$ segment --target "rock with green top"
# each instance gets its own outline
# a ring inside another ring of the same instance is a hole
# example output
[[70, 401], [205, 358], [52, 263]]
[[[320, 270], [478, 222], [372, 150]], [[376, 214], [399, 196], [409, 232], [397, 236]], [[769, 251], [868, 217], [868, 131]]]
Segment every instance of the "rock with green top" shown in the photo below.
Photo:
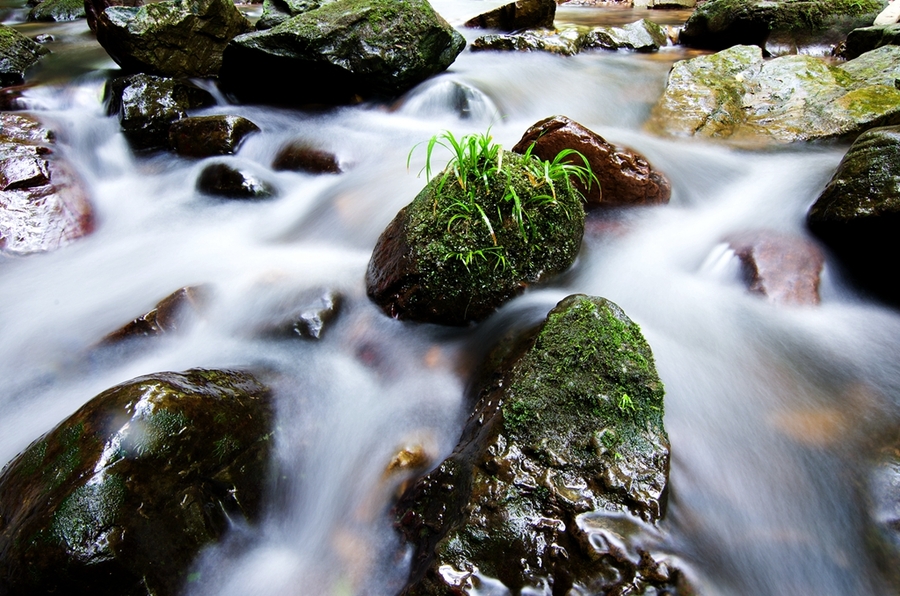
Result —
[[318, 8], [323, 5], [336, 0], [263, 0], [262, 7], [262, 14], [256, 25], [257, 30], [262, 30], [269, 29], [293, 17]]
[[863, 290], [891, 303], [900, 305], [900, 292], [891, 272], [891, 259], [900, 253], [900, 126], [873, 129], [860, 136], [852, 145], [832, 178], [808, 213], [807, 222], [811, 231], [825, 243], [839, 260], [847, 274], [859, 284]]
[[476, 403], [454, 452], [434, 470], [416, 482], [402, 497], [396, 509], [397, 526], [415, 549], [406, 595], [465, 594], [479, 579], [494, 578], [516, 595], [528, 587], [538, 593], [622, 594], [670, 586], [678, 578], [646, 552], [630, 552], [588, 537], [589, 525], [615, 524], [620, 530], [618, 540], [639, 544], [640, 529], [656, 523], [664, 515], [669, 463], [669, 445], [663, 423], [664, 389], [656, 371], [653, 356], [638, 326], [615, 304], [603, 298], [573, 294], [559, 303], [538, 328], [491, 355], [475, 391]]
[[50, 52], [46, 48], [8, 26], [0, 24], [0, 86], [8, 86], [21, 84], [24, 80], [25, 71], [36, 64], [42, 56]]
[[84, 0], [44, 0], [32, 8], [29, 12], [27, 17], [28, 21], [61, 22], [72, 21], [86, 17], [85, 4]]
[[834, 65], [823, 59], [802, 55], [782, 57], [764, 61], [761, 50], [755, 46], [736, 46], [720, 52], [676, 63], [669, 75], [665, 93], [653, 109], [646, 127], [659, 134], [725, 139], [747, 145], [852, 138], [872, 127], [900, 123], [900, 92], [894, 84], [900, 76], [900, 46], [884, 46], [843, 64]]
[[797, 45], [835, 43], [855, 28], [871, 25], [877, 15], [888, 2], [881, 0], [710, 0], [697, 8], [685, 24], [679, 39], [680, 43], [691, 47], [719, 50], [736, 45], [756, 45], [764, 49], [767, 41]]
[[237, 35], [252, 30], [251, 24], [240, 12], [231, 0], [164, 0], [140, 6], [111, 6], [98, 15], [96, 26], [97, 39], [107, 52], [124, 70], [173, 77], [206, 77], [218, 74], [222, 61], [222, 53], [228, 43]]
[[359, 97], [394, 97], [447, 68], [465, 46], [465, 40], [424, 0], [337, 0], [294, 17], [271, 29], [238, 36], [226, 47], [220, 78], [222, 88], [243, 100], [292, 104], [349, 102]]
[[463, 325], [484, 319], [501, 305], [522, 292], [526, 286], [543, 281], [568, 269], [578, 254], [584, 230], [584, 212], [581, 196], [565, 178], [551, 182], [542, 174], [544, 161], [498, 149], [497, 154], [472, 159], [477, 165], [466, 172], [452, 164], [433, 178], [412, 202], [401, 210], [379, 238], [369, 263], [366, 278], [368, 296], [388, 315], [396, 318], [450, 325]]
[[256, 518], [260, 511], [262, 489], [267, 480], [272, 412], [268, 390], [247, 373], [196, 369], [181, 373], [162, 373], [141, 377], [101, 393], [10, 462], [0, 476], [0, 588], [2, 594], [86, 594], [126, 596], [176, 595], [195, 556], [205, 546], [221, 538], [235, 520]]

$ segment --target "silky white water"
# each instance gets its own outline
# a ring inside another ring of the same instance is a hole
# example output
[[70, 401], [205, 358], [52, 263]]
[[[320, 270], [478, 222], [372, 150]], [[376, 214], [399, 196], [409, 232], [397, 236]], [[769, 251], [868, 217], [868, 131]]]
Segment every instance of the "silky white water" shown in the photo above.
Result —
[[[389, 510], [403, 476], [385, 476], [386, 464], [403, 447], [422, 446], [436, 463], [452, 450], [463, 426], [466, 379], [494, 337], [539, 321], [558, 300], [573, 292], [603, 296], [619, 304], [643, 328], [666, 388], [666, 423], [672, 446], [669, 506], [654, 549], [683, 567], [702, 594], [880, 594], [898, 591], [883, 579], [871, 546], [872, 518], [868, 486], [870, 458], [898, 422], [900, 316], [858, 294], [827, 260], [818, 307], [781, 307], [745, 290], [723, 238], [743, 230], [770, 229], [805, 236], [804, 215], [833, 172], [847, 147], [796, 147], [756, 153], [687, 139], [659, 139], [640, 130], [678, 52], [670, 48], [655, 56], [598, 52], [575, 56], [464, 52], [449, 70], [391, 104], [365, 104], [315, 112], [222, 103], [197, 114], [241, 114], [257, 124], [263, 133], [250, 137], [233, 160], [254, 168], [279, 190], [271, 201], [242, 203], [203, 197], [193, 187], [204, 162], [162, 154], [135, 157], [100, 101], [105, 79], [115, 68], [81, 23], [40, 27], [57, 36], [36, 85], [25, 92], [24, 103], [57, 131], [59, 154], [74, 163], [90, 190], [97, 220], [97, 232], [53, 253], [0, 259], [0, 461], [6, 462], [100, 391], [142, 374], [199, 367], [266, 368], [277, 380], [276, 472], [263, 521], [250, 528], [238, 521], [224, 543], [201, 554], [186, 595], [394, 594], [403, 584], [408, 554], [392, 528]], [[622, 211], [589, 228], [574, 270], [547, 287], [532, 289], [476, 328], [450, 329], [388, 320], [365, 296], [364, 275], [371, 250], [384, 227], [423, 187], [424, 149], [410, 149], [445, 129], [457, 135], [487, 131], [509, 148], [532, 123], [555, 114], [566, 115], [616, 143], [635, 148], [672, 181], [670, 205]], [[100, 340], [180, 287], [198, 284], [211, 288], [210, 304], [191, 328], [121, 356], [93, 349]], [[320, 341], [267, 339], [254, 332], [262, 323], [292, 308], [306, 291], [334, 289], [345, 295], [344, 309]], [[272, 159], [282, 144], [300, 138], [338, 155], [344, 174], [319, 176], [271, 170]], [[457, 21], [491, 3], [474, 0], [442, 0], [434, 5]], [[602, 17], [602, 10], [562, 9], [557, 20], [590, 21]], [[3, 18], [14, 23], [23, 14], [12, 10]]]

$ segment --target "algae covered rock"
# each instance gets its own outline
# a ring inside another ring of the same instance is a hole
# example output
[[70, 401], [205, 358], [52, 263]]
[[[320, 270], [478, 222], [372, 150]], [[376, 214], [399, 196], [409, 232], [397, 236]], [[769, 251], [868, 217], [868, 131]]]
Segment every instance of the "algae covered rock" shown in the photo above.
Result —
[[44, 0], [30, 10], [27, 17], [29, 21], [40, 21], [61, 22], [77, 20], [86, 16], [84, 0]]
[[773, 142], [790, 142], [853, 137], [871, 127], [900, 123], [900, 93], [893, 82], [900, 77], [900, 46], [884, 46], [838, 66], [811, 56], [787, 56], [765, 61], [759, 48], [754, 46], [736, 46], [715, 54], [677, 62], [670, 73], [664, 95], [654, 107], [647, 125], [651, 131], [664, 134], [729, 139], [750, 144]]
[[667, 585], [675, 579], [645, 551], [635, 561], [613, 547], [596, 543], [587, 536], [583, 515], [632, 523], [632, 529], [657, 522], [664, 514], [670, 449], [663, 423], [663, 386], [656, 372], [652, 354], [637, 325], [615, 304], [603, 298], [573, 295], [559, 303], [540, 326], [502, 354], [494, 354], [481, 386], [476, 388], [477, 402], [454, 452], [434, 470], [416, 482], [402, 497], [396, 509], [397, 526], [415, 549], [406, 595], [467, 594], [473, 583], [488, 578], [501, 581], [511, 593], [570, 593], [625, 594]]
[[259, 30], [272, 28], [294, 16], [316, 9], [323, 5], [336, 0], [263, 0], [262, 7], [262, 14], [255, 27]]
[[231, 39], [252, 29], [248, 20], [240, 13], [231, 0], [163, 0], [141, 6], [111, 6], [98, 15], [96, 23], [97, 40], [112, 58], [125, 70], [174, 77], [206, 77], [218, 74], [222, 60], [222, 52]]
[[892, 259], [900, 253], [900, 126], [873, 129], [860, 136], [849, 149], [834, 175], [809, 211], [807, 221], [810, 230], [827, 245], [843, 265], [848, 275], [865, 290], [894, 304], [900, 304], [900, 288], [894, 279]]
[[24, 74], [26, 70], [37, 63], [41, 57], [49, 52], [46, 48], [23, 35], [14, 29], [0, 23], [0, 86], [7, 86], [21, 84], [24, 79]]
[[396, 96], [448, 67], [465, 46], [465, 40], [424, 0], [336, 0], [282, 22], [274, 28], [238, 36], [226, 47], [220, 78], [223, 89], [246, 101], [268, 101], [291, 104], [348, 102], [359, 96]]
[[101, 393], [8, 464], [0, 479], [0, 594], [88, 594], [126, 596], [176, 595], [198, 550], [223, 536], [233, 520], [256, 517], [260, 513], [262, 487], [266, 484], [272, 415], [267, 389], [247, 373], [198, 369], [180, 373], [161, 373], [138, 378]]
[[601, 49], [614, 51], [621, 50], [630, 50], [642, 52], [650, 52], [657, 51], [668, 43], [668, 38], [660, 26], [646, 18], [620, 27], [610, 26], [587, 27], [576, 25], [561, 26], [555, 29], [537, 29], [514, 34], [491, 34], [480, 37], [472, 42], [472, 51], [491, 50], [514, 51], [541, 51], [565, 55], [574, 55], [584, 50]]
[[[484, 319], [505, 302], [522, 292], [528, 284], [540, 282], [569, 268], [579, 252], [584, 229], [584, 213], [581, 197], [564, 171], [559, 177], [545, 177], [543, 160], [504, 151], [488, 137], [477, 135], [460, 139], [465, 154], [433, 178], [410, 204], [402, 209], [379, 238], [369, 263], [366, 278], [368, 296], [388, 315], [398, 318], [457, 326]], [[448, 132], [445, 138], [456, 140]]]

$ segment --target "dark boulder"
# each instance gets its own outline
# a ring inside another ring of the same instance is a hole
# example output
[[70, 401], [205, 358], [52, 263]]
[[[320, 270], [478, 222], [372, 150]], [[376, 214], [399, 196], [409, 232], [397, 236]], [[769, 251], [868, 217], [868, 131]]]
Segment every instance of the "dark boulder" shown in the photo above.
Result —
[[516, 0], [473, 18], [466, 22], [464, 26], [472, 28], [494, 29], [511, 32], [527, 29], [538, 28], [553, 28], [556, 6], [556, 0]]
[[728, 238], [729, 245], [741, 261], [744, 279], [750, 291], [766, 296], [773, 303], [791, 305], [815, 305], [819, 303], [819, 283], [824, 260], [824, 254], [815, 244], [801, 237], [765, 230], [736, 234]]
[[323, 5], [336, 0], [263, 0], [262, 5], [262, 14], [256, 25], [257, 30], [263, 30], [272, 28], [293, 17], [318, 8]]
[[[653, 356], [637, 325], [616, 305], [606, 299], [575, 295], [562, 300], [537, 329], [491, 357], [474, 395], [478, 398], [455, 451], [434, 470], [416, 482], [403, 496], [395, 509], [398, 528], [415, 549], [409, 581], [402, 595], [465, 594], [472, 582], [491, 577], [516, 594], [528, 587], [536, 593], [570, 594], [573, 586], [581, 586], [590, 594], [656, 593], [676, 581], [674, 574], [640, 547], [632, 558], [621, 546], [623, 541], [640, 544], [640, 529], [660, 520], [665, 511], [669, 464], [669, 442], [663, 425], [664, 387], [656, 373]], [[578, 516], [592, 516], [600, 526], [616, 526], [608, 542], [589, 537], [591, 522]]]
[[139, 74], [114, 79], [108, 83], [105, 94], [107, 98], [107, 110], [110, 115], [117, 115], [124, 133], [135, 150], [167, 148], [170, 125], [175, 121], [187, 116], [188, 110], [214, 105], [215, 101], [212, 95], [190, 82], [144, 74]]
[[49, 50], [10, 27], [0, 24], [0, 86], [8, 86], [20, 84], [24, 81], [25, 71], [37, 63], [43, 55], [48, 54]]
[[221, 538], [235, 520], [258, 518], [268, 474], [272, 412], [268, 389], [248, 374], [228, 371], [192, 370], [182, 373], [158, 373], [133, 380], [103, 392], [9, 463], [0, 478], [0, 594], [85, 594], [117, 596], [173, 596], [179, 592], [189, 567], [200, 549]]
[[[531, 146], [531, 153], [544, 160], [551, 160], [563, 150], [570, 149], [581, 153], [587, 160], [600, 185], [595, 184], [588, 190], [579, 181], [575, 181], [576, 188], [585, 196], [587, 207], [612, 207], [663, 204], [669, 202], [671, 187], [665, 176], [653, 169], [644, 157], [631, 149], [614, 146], [599, 135], [564, 116], [555, 116], [539, 122], [529, 128], [512, 150], [518, 153], [525, 153]], [[568, 161], [582, 166], [582, 160], [576, 156], [569, 156]]]
[[252, 29], [251, 25], [230, 0], [164, 0], [137, 7], [125, 6], [111, 6], [98, 15], [96, 25], [97, 40], [107, 52], [124, 70], [174, 77], [206, 77], [218, 74], [222, 61], [222, 52], [231, 39]]
[[465, 46], [465, 40], [424, 0], [337, 0], [290, 19], [271, 29], [239, 36], [232, 41], [225, 50], [220, 78], [222, 88], [246, 101], [267, 101], [290, 104], [349, 102], [358, 96], [396, 96], [449, 66]]
[[147, 337], [154, 337], [179, 332], [189, 325], [204, 308], [208, 298], [208, 290], [203, 286], [187, 286], [177, 290], [162, 300], [152, 309], [104, 338], [103, 344], [114, 344], [131, 339]]
[[202, 170], [195, 186], [200, 193], [214, 197], [243, 200], [255, 200], [272, 198], [276, 193], [275, 188], [258, 173], [255, 168], [246, 163], [235, 160], [227, 162], [217, 162], [206, 165]]
[[860, 136], [849, 149], [832, 178], [809, 211], [807, 221], [810, 230], [826, 244], [844, 267], [847, 274], [865, 290], [893, 304], [900, 304], [900, 287], [893, 278], [890, 259], [900, 253], [900, 126], [875, 128]]
[[107, 8], [111, 6], [120, 6], [137, 7], [146, 4], [145, 0], [84, 0], [85, 17], [89, 26], [92, 31], [96, 31], [96, 22], [100, 14]]
[[207, 157], [219, 155], [226, 155], [235, 153], [244, 139], [249, 135], [261, 131], [254, 123], [243, 117], [232, 115], [214, 115], [210, 116], [189, 117], [177, 120], [171, 124], [168, 135], [170, 147], [180, 155], [194, 157]]
[[855, 29], [849, 33], [841, 53], [842, 57], [849, 59], [855, 58], [871, 50], [887, 45], [900, 45], [900, 24], [895, 24], [891, 25], [866, 27]]
[[27, 116], [9, 113], [0, 113], [0, 253], [24, 254], [54, 250], [92, 232], [94, 225], [93, 210], [84, 185], [67, 162], [55, 156], [52, 149], [53, 134], [36, 120]]
[[85, 17], [85, 4], [84, 0], [44, 0], [30, 10], [27, 17], [29, 21], [37, 21], [60, 22], [73, 21]]
[[302, 141], [295, 141], [287, 144], [279, 150], [272, 164], [273, 169], [277, 171], [294, 171], [314, 174], [327, 173], [341, 173], [341, 169], [335, 156], [328, 152], [314, 148]]

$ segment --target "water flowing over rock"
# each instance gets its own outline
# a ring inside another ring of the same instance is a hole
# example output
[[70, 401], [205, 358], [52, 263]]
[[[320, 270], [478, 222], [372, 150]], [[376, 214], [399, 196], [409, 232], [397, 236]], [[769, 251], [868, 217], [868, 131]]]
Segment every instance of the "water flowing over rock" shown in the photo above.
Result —
[[177, 594], [188, 569], [200, 549], [222, 537], [232, 522], [259, 516], [262, 492], [267, 480], [272, 412], [267, 389], [247, 373], [196, 369], [181, 373], [161, 373], [140, 377], [103, 392], [9, 463], [0, 477], [0, 592], [7, 594], [91, 594], [136, 596]]
[[24, 254], [54, 250], [92, 232], [94, 227], [93, 210], [84, 185], [69, 164], [53, 155], [52, 142], [53, 134], [33, 118], [18, 114], [0, 113], [0, 253]]
[[44, 0], [29, 10], [28, 21], [39, 21], [60, 22], [71, 21], [85, 17], [85, 4], [84, 0]]
[[894, 304], [900, 304], [900, 289], [891, 271], [891, 259], [900, 252], [900, 127], [875, 128], [860, 136], [852, 145], [832, 178], [808, 213], [807, 222], [811, 231], [826, 243], [844, 266], [848, 275], [859, 283], [863, 289]]
[[295, 141], [289, 143], [280, 149], [273, 161], [272, 168], [278, 171], [293, 171], [304, 172], [313, 174], [328, 173], [336, 174], [342, 171], [335, 155], [319, 149], [314, 148], [302, 141]]
[[196, 186], [197, 190], [206, 195], [228, 199], [247, 200], [269, 199], [277, 194], [273, 185], [269, 182], [248, 162], [233, 160], [228, 162], [217, 162], [206, 165], [200, 173]]
[[[588, 207], [609, 207], [662, 204], [669, 202], [671, 187], [665, 176], [654, 170], [644, 157], [635, 151], [610, 144], [601, 136], [564, 116], [555, 116], [536, 123], [530, 128], [512, 150], [518, 153], [525, 153], [533, 144], [532, 154], [544, 160], [551, 160], [563, 150], [570, 149], [577, 151], [586, 158], [599, 184], [593, 184], [589, 190], [577, 180], [573, 183], [584, 196]], [[567, 160], [580, 166], [583, 162], [576, 156], [571, 156]]]
[[204, 308], [209, 296], [209, 290], [203, 286], [187, 286], [177, 290], [162, 300], [152, 309], [104, 338], [103, 343], [108, 344], [114, 344], [130, 339], [148, 337], [154, 337], [180, 331], [189, 325]]
[[289, 104], [349, 102], [358, 96], [396, 96], [448, 67], [465, 46], [465, 40], [424, 0], [338, 0], [292, 18], [271, 29], [238, 36], [226, 47], [220, 76], [222, 88], [246, 101], [269, 101]]
[[657, 51], [668, 43], [667, 35], [659, 25], [647, 19], [643, 19], [620, 27], [608, 26], [589, 27], [577, 26], [563, 26], [556, 29], [541, 29], [515, 34], [494, 34], [483, 36], [472, 42], [472, 51], [492, 50], [515, 51], [541, 51], [565, 55], [573, 55], [585, 50], [600, 49], [615, 51], [620, 50], [630, 50], [642, 52], [650, 52]]
[[849, 33], [841, 53], [844, 58], [851, 59], [858, 57], [864, 53], [886, 45], [900, 45], [900, 24], [866, 27], [855, 29]]
[[[388, 315], [397, 318], [451, 325], [462, 325], [485, 318], [502, 304], [523, 291], [528, 284], [537, 283], [569, 268], [577, 256], [584, 230], [584, 211], [578, 193], [558, 182], [553, 190], [528, 167], [539, 160], [501, 150], [499, 157], [504, 173], [490, 176], [486, 186], [480, 178], [458, 177], [451, 166], [434, 177], [412, 202], [401, 210], [378, 239], [367, 270], [366, 281], [368, 296]], [[523, 205], [525, 209], [516, 215], [516, 203]]]
[[650, 586], [663, 587], [676, 579], [645, 551], [632, 560], [612, 543], [599, 546], [585, 535], [583, 514], [596, 511], [606, 519], [631, 520], [632, 532], [643, 522], [653, 524], [664, 515], [670, 450], [663, 422], [663, 386], [656, 373], [652, 354], [639, 329], [617, 305], [605, 299], [575, 294], [561, 301], [534, 332], [489, 357], [481, 386], [475, 388], [476, 403], [453, 454], [409, 489], [396, 507], [398, 527], [415, 549], [406, 596], [425, 594], [468, 594], [474, 583], [492, 577], [514, 593], [528, 587], [541, 593], [568, 594], [573, 586], [582, 586], [591, 594], [641, 593]]
[[172, 123], [168, 133], [170, 147], [180, 155], [192, 157], [206, 157], [218, 155], [227, 155], [235, 153], [240, 145], [247, 136], [260, 131], [259, 127], [249, 120], [240, 116], [226, 115], [213, 115], [183, 118]]
[[222, 52], [231, 39], [252, 29], [251, 25], [230, 0], [164, 0], [138, 7], [124, 6], [111, 6], [98, 15], [96, 26], [97, 39], [111, 57], [125, 70], [174, 77], [206, 77], [218, 74], [222, 61]]
[[754, 46], [736, 46], [715, 54], [677, 62], [670, 73], [664, 95], [654, 107], [646, 126], [650, 131], [663, 134], [727, 139], [751, 145], [854, 137], [871, 127], [900, 123], [900, 92], [895, 86], [895, 80], [900, 77], [900, 46], [884, 46], [843, 64], [833, 66], [824, 60], [808, 56], [787, 56], [765, 61], [759, 48]]
[[539, 28], [553, 28], [556, 7], [556, 0], [516, 0], [473, 18], [465, 23], [466, 27], [475, 28], [494, 29], [511, 32], [524, 29]]
[[46, 48], [23, 35], [14, 29], [0, 23], [0, 86], [7, 86], [21, 84], [24, 80], [25, 71], [39, 61], [41, 57], [49, 52]]
[[697, 8], [685, 24], [679, 38], [681, 44], [698, 48], [720, 50], [737, 45], [756, 45], [763, 49], [770, 38], [774, 41], [802, 45], [832, 40], [836, 43], [855, 28], [870, 25], [884, 4], [880, 0], [710, 0]]

